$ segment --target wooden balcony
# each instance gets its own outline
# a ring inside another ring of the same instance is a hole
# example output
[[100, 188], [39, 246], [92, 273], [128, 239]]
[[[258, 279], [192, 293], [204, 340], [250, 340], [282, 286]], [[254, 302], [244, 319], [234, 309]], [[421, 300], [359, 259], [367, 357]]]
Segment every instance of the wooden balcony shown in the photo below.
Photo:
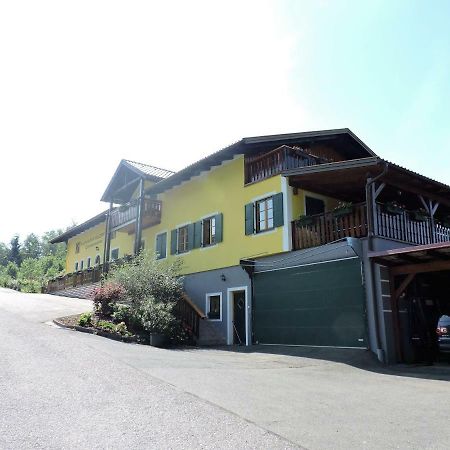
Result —
[[[135, 231], [137, 212], [137, 200], [134, 201], [118, 207], [111, 212], [111, 229], [113, 230], [122, 229], [130, 234], [131, 234]], [[144, 206], [142, 214], [142, 227], [147, 228], [154, 225], [159, 224], [161, 220], [162, 202], [157, 200], [145, 199], [144, 202]]]
[[[352, 206], [351, 211], [341, 213], [331, 212], [310, 216], [292, 222], [292, 232], [293, 250], [303, 249], [326, 244], [348, 237], [362, 238], [367, 236], [367, 212], [365, 202]], [[377, 204], [376, 208], [374, 228], [375, 236], [404, 242], [410, 244], [420, 245], [433, 243], [450, 241], [450, 228], [437, 224], [432, 226], [429, 219], [423, 221], [415, 220], [405, 211], [399, 214], [388, 213], [383, 205]]]
[[256, 182], [270, 177], [280, 173], [285, 170], [314, 165], [323, 162], [319, 157], [313, 156], [302, 150], [284, 145], [267, 153], [262, 154], [245, 158], [245, 184]]

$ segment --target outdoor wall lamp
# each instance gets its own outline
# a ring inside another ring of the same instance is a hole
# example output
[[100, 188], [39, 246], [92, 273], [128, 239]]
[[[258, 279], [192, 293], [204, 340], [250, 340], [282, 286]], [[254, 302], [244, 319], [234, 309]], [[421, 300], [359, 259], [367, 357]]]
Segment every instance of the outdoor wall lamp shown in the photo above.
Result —
[[223, 274], [221, 274], [221, 277], [220, 277], [222, 281], [224, 281], [225, 283], [226, 279], [226, 276]]

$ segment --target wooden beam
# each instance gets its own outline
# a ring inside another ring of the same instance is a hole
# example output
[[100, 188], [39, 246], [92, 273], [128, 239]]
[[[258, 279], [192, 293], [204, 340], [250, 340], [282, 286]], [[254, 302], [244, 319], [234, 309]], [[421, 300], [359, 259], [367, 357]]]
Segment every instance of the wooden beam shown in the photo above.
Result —
[[403, 362], [403, 350], [401, 338], [401, 326], [399, 312], [398, 298], [395, 298], [395, 291], [396, 293], [395, 284], [395, 275], [394, 277], [390, 271], [389, 281], [390, 283], [390, 296], [391, 308], [393, 316], [392, 324], [394, 333], [394, 338], [396, 354], [397, 362]]
[[424, 273], [439, 271], [450, 270], [450, 260], [448, 261], [433, 261], [426, 263], [412, 264], [406, 265], [396, 266], [391, 269], [393, 275], [402, 275]]
[[414, 274], [408, 274], [407, 276], [396, 290], [395, 289], [394, 295], [394, 299], [396, 300], [400, 299], [399, 298], [413, 280], [414, 279], [416, 274], [412, 273]]
[[381, 192], [382, 192], [386, 185], [386, 183], [382, 182], [384, 183], [381, 183], [379, 187], [376, 190], [374, 196], [375, 199], [377, 199]]

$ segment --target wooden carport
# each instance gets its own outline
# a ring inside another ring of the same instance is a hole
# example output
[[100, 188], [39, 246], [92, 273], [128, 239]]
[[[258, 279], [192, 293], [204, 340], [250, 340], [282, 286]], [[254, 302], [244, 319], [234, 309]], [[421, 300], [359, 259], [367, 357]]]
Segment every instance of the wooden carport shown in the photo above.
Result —
[[390, 289], [390, 298], [393, 317], [393, 322], [396, 354], [398, 361], [403, 361], [403, 351], [401, 343], [401, 334], [399, 312], [399, 299], [417, 275], [423, 273], [450, 271], [450, 242], [415, 246], [378, 252], [372, 252], [368, 255], [372, 262], [387, 267], [389, 271]]

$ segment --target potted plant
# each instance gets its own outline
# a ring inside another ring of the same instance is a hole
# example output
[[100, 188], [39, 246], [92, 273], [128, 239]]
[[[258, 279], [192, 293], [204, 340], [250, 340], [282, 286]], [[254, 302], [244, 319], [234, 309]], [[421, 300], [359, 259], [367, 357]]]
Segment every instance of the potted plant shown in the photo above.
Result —
[[386, 208], [386, 212], [397, 215], [403, 214], [405, 210], [405, 206], [400, 204], [397, 201], [393, 200], [395, 201], [390, 201], [386, 203], [385, 208]]
[[302, 215], [300, 215], [296, 222], [297, 227], [301, 227], [305, 226], [310, 225], [313, 223], [313, 218], [312, 216], [308, 216], [304, 214]]
[[421, 208], [410, 212], [412, 217], [414, 219], [413, 220], [417, 221], [424, 222], [428, 220], [429, 216], [427, 212], [424, 208]]
[[153, 297], [149, 297], [142, 302], [139, 308], [143, 327], [149, 334], [149, 345], [157, 347], [161, 347], [165, 346], [174, 328], [176, 321], [175, 317], [172, 312], [174, 305], [172, 302], [166, 302], [156, 301]]
[[353, 211], [353, 204], [350, 202], [339, 202], [337, 206], [333, 209], [333, 216], [338, 217], [349, 214]]

